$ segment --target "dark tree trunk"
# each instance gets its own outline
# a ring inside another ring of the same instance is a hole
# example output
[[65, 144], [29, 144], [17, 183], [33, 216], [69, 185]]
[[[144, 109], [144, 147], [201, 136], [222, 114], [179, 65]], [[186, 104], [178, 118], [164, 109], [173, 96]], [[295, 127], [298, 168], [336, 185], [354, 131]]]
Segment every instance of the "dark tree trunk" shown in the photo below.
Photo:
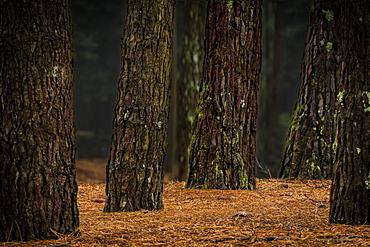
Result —
[[[270, 169], [274, 167], [273, 163], [274, 159], [273, 151], [277, 152], [277, 149], [274, 150], [275, 137], [273, 134], [277, 131], [276, 124], [276, 107], [279, 102], [277, 102], [277, 95], [275, 95], [280, 93], [271, 89], [276, 89], [276, 83], [281, 83], [281, 73], [275, 69], [281, 69], [283, 63], [281, 62], [282, 58], [279, 56], [283, 55], [282, 48], [282, 38], [280, 33], [282, 32], [281, 23], [279, 16], [281, 15], [281, 2], [275, 1], [266, 1], [262, 7], [262, 21], [263, 25], [262, 36], [262, 59], [261, 76], [260, 80], [258, 101], [259, 103], [258, 111], [257, 140], [258, 145], [257, 152], [257, 156], [259, 164], [257, 171], [257, 177], [271, 177], [271, 173]], [[279, 149], [279, 159], [281, 152]]]
[[194, 119], [196, 106], [198, 99], [199, 93], [198, 91], [202, 73], [203, 57], [204, 50], [203, 45], [204, 44], [203, 37], [203, 27], [202, 8], [203, 2], [189, 1], [184, 3], [184, 28], [185, 32], [183, 40], [183, 44], [181, 49], [178, 73], [178, 89], [178, 101], [176, 113], [177, 125], [177, 155], [176, 159], [178, 166], [178, 171], [177, 178], [182, 181], [186, 180], [188, 161], [188, 150], [191, 137], [191, 129]]
[[72, 89], [73, 85], [71, 1], [66, 0], [57, 2], [45, 1], [2, 1], [0, 5], [0, 77], [0, 189], [0, 241], [21, 240], [36, 238], [50, 238], [53, 234], [51, 230], [64, 234], [74, 231], [79, 226], [77, 203], [77, 187], [75, 169], [75, 132]]
[[[269, 96], [269, 98], [264, 104], [266, 103], [270, 105], [270, 110], [268, 113], [266, 135], [267, 135], [266, 150], [266, 154], [265, 158], [267, 163], [271, 168], [276, 167], [276, 161], [276, 157], [280, 158], [281, 149], [277, 148], [278, 137], [276, 139], [277, 133], [280, 129], [276, 126], [277, 124], [277, 119], [279, 119], [279, 114], [278, 107], [281, 103], [280, 99], [282, 90], [280, 88], [284, 86], [283, 77], [284, 63], [282, 62], [285, 59], [283, 51], [284, 50], [283, 43], [284, 41], [282, 33], [284, 29], [282, 27], [282, 17], [283, 11], [282, 6], [282, 2], [278, 1], [269, 3], [275, 5], [275, 14], [273, 40], [272, 60], [273, 59], [271, 78], [270, 82], [271, 84], [271, 90]], [[278, 151], [278, 157], [276, 154]]]
[[333, 180], [330, 197], [330, 222], [334, 222], [350, 224], [370, 224], [370, 59], [370, 15], [370, 5], [368, 1], [364, 0], [349, 1], [341, 0], [341, 15], [340, 22], [341, 26], [342, 54], [341, 69], [338, 71], [339, 75], [339, 91], [337, 95], [337, 115], [335, 133], [335, 138], [333, 146], [334, 150], [334, 155]]
[[163, 161], [165, 157], [167, 146], [167, 136], [166, 132], [169, 110], [169, 94], [171, 78], [171, 50], [173, 18], [173, 4], [171, 0], [129, 0], [124, 35], [122, 41], [122, 62], [121, 73], [118, 88], [118, 97], [115, 112], [113, 136], [107, 170], [107, 185], [106, 189], [107, 197], [104, 211], [112, 212], [119, 211], [130, 211], [142, 209], [154, 210], [163, 209], [162, 197], [163, 187]]
[[285, 146], [283, 150], [281, 171], [279, 177], [284, 178], [289, 177], [311, 179], [323, 178], [330, 179], [332, 175], [333, 151], [332, 147], [333, 143], [333, 137], [335, 105], [339, 75], [337, 71], [340, 69], [340, 62], [341, 56], [340, 45], [341, 41], [339, 36], [341, 23], [339, 18], [340, 14], [339, 1], [315, 0], [310, 10], [306, 41], [302, 66], [299, 92], [298, 99], [295, 105], [290, 127], [287, 133]]
[[186, 185], [187, 188], [230, 189], [253, 189], [255, 185], [257, 98], [261, 60], [261, 3], [257, 1], [243, 1], [225, 2], [213, 1], [208, 3], [208, 14], [206, 26], [205, 59], [203, 70], [203, 77], [200, 87], [200, 98], [197, 106], [196, 115], [190, 147], [189, 164], [189, 172]]

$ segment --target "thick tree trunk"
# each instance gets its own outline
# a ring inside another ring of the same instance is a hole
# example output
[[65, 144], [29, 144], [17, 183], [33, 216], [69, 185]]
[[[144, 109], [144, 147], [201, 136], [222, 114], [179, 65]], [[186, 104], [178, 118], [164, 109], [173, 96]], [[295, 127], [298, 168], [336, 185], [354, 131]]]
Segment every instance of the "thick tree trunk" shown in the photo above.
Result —
[[173, 18], [173, 4], [171, 0], [129, 0], [124, 35], [122, 41], [122, 66], [118, 89], [118, 97], [115, 112], [113, 136], [107, 170], [107, 198], [104, 211], [112, 212], [119, 211], [130, 211], [142, 209], [155, 210], [163, 208], [162, 198], [163, 186], [163, 162], [167, 147], [167, 137], [166, 132], [169, 110], [169, 94], [171, 78], [171, 50]]
[[56, 2], [40, 1], [3, 1], [0, 5], [0, 47], [0, 106], [0, 241], [19, 240], [25, 240], [33, 238], [47, 238], [53, 235], [52, 230], [63, 234], [73, 232], [79, 225], [77, 203], [77, 186], [75, 172], [75, 134], [72, 87], [73, 85], [71, 1], [65, 0]]
[[208, 16], [206, 25], [205, 60], [203, 70], [203, 79], [200, 86], [200, 98], [197, 106], [196, 115], [190, 147], [189, 164], [189, 172], [186, 185], [187, 188], [230, 189], [253, 189], [255, 185], [257, 98], [261, 60], [261, 3], [257, 1], [234, 1], [225, 2], [213, 1], [208, 3]]
[[182, 181], [186, 180], [188, 161], [188, 150], [191, 137], [191, 129], [194, 119], [196, 106], [199, 94], [199, 88], [202, 72], [204, 44], [203, 38], [204, 26], [203, 24], [202, 11], [203, 2], [190, 1], [188, 2], [184, 2], [184, 28], [185, 32], [180, 55], [178, 79], [178, 101], [176, 113], [177, 124], [177, 155], [176, 159], [178, 166], [178, 171], [177, 178]]
[[315, 0], [310, 10], [304, 55], [301, 72], [300, 86], [298, 99], [295, 105], [290, 127], [287, 133], [286, 142], [285, 146], [283, 150], [280, 177], [285, 178], [289, 177], [310, 179], [325, 178], [329, 179], [332, 175], [333, 149], [332, 151], [335, 105], [337, 90], [337, 86], [339, 74], [341, 54], [340, 47], [340, 10], [339, 1]]
[[337, 114], [334, 145], [333, 143], [334, 155], [333, 180], [330, 197], [330, 222], [334, 222], [350, 224], [370, 224], [370, 59], [370, 39], [369, 35], [370, 31], [370, 6], [368, 1], [364, 0], [349, 1], [341, 0], [341, 14], [340, 25], [341, 23], [342, 54], [343, 58], [339, 72], [339, 91], [337, 95]]

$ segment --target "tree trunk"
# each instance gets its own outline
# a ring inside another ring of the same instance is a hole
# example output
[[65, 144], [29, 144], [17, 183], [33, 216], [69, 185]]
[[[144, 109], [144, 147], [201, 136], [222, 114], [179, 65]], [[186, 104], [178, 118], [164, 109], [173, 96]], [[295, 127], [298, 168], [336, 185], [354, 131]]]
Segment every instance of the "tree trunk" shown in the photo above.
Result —
[[178, 122], [177, 129], [177, 155], [176, 159], [178, 166], [177, 178], [182, 181], [186, 180], [188, 161], [188, 150], [191, 137], [191, 128], [194, 120], [196, 105], [199, 94], [199, 81], [201, 80], [203, 60], [203, 53], [204, 49], [203, 44], [203, 36], [204, 28], [202, 14], [202, 8], [203, 2], [190, 1], [188, 2], [184, 2], [184, 29], [185, 33], [183, 39], [179, 64], [178, 83], [178, 101], [176, 113], [176, 118]]
[[79, 226], [77, 203], [77, 187], [75, 169], [75, 132], [72, 89], [73, 83], [71, 1], [65, 0], [56, 2], [44, 1], [3, 1], [0, 5], [0, 16], [1, 20], [0, 33], [0, 77], [0, 188], [0, 241], [8, 241], [15, 240], [22, 241], [34, 238], [50, 238], [53, 234], [51, 229], [62, 234], [70, 233]]
[[333, 152], [332, 148], [334, 123], [333, 118], [335, 111], [335, 103], [337, 91], [337, 86], [339, 74], [337, 72], [340, 68], [341, 51], [340, 50], [340, 27], [341, 23], [339, 18], [340, 12], [339, 1], [315, 0], [309, 14], [309, 20], [304, 54], [301, 72], [300, 86], [298, 99], [295, 105], [290, 127], [287, 133], [286, 141], [282, 156], [282, 164], [279, 177], [284, 178], [289, 177], [311, 179], [324, 178], [329, 179], [332, 175]]
[[166, 132], [169, 110], [169, 93], [171, 78], [171, 49], [173, 18], [173, 3], [169, 0], [129, 0], [126, 21], [121, 49], [122, 53], [122, 62], [121, 73], [118, 88], [118, 97], [115, 112], [113, 136], [107, 170], [107, 185], [106, 190], [107, 198], [104, 210], [108, 212], [137, 210], [141, 209], [156, 210], [163, 208], [162, 198], [163, 186], [163, 164], [167, 147], [167, 136]]
[[370, 218], [370, 100], [370, 40], [369, 36], [370, 30], [370, 6], [368, 1], [364, 0], [349, 1], [341, 0], [341, 13], [340, 22], [341, 26], [342, 54], [341, 69], [338, 70], [339, 76], [339, 91], [337, 95], [337, 114], [334, 145], [333, 143], [334, 153], [333, 181], [331, 189], [330, 200], [331, 204], [329, 221], [348, 224], [370, 224]]
[[208, 3], [208, 16], [206, 26], [205, 59], [203, 70], [203, 79], [200, 86], [200, 98], [197, 106], [196, 115], [190, 147], [189, 164], [189, 172], [186, 185], [187, 188], [222, 189], [253, 189], [255, 185], [257, 97], [261, 60], [261, 3], [256, 1], [233, 1], [226, 2], [213, 1]]

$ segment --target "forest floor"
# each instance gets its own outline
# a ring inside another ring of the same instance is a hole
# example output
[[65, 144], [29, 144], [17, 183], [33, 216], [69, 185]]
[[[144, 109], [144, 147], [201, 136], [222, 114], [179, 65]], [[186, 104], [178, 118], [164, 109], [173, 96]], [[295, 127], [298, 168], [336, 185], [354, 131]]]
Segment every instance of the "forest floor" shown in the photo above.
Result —
[[194, 190], [184, 189], [184, 183], [175, 181], [165, 181], [163, 195], [164, 209], [157, 211], [142, 210], [137, 212], [104, 213], [105, 183], [79, 183], [78, 203], [80, 212], [80, 227], [76, 233], [67, 235], [60, 235], [58, 239], [52, 240], [42, 240], [23, 242], [0, 243], [5, 246], [47, 246], [52, 247], [67, 246], [287, 246], [325, 246], [329, 245], [340, 246], [370, 246], [370, 226], [354, 226], [328, 223], [330, 181], [298, 181], [292, 180], [286, 181], [275, 179], [259, 179], [257, 189], [253, 191], [235, 190]]

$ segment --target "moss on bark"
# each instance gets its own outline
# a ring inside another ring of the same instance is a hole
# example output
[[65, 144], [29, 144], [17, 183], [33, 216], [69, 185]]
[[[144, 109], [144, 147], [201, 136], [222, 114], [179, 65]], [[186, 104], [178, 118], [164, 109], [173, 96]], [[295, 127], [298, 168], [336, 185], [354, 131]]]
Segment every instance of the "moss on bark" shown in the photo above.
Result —
[[163, 186], [163, 163], [167, 148], [167, 136], [166, 131], [169, 112], [169, 93], [171, 81], [171, 66], [173, 14], [173, 2], [169, 0], [129, 0], [125, 27], [121, 47], [122, 59], [121, 73], [118, 88], [118, 95], [115, 110], [114, 127], [110, 155], [107, 167], [107, 198], [104, 210], [108, 212], [141, 210], [139, 209], [157, 210], [163, 208], [162, 198]]
[[260, 2], [246, 1], [232, 2], [232, 8], [227, 3], [215, 1], [208, 3], [208, 16], [206, 25], [205, 58], [203, 70], [203, 77], [200, 87], [200, 96], [198, 102], [190, 147], [189, 164], [189, 171], [186, 186], [188, 188], [226, 189], [253, 189], [255, 185], [256, 138], [257, 98], [261, 60], [261, 6]]

